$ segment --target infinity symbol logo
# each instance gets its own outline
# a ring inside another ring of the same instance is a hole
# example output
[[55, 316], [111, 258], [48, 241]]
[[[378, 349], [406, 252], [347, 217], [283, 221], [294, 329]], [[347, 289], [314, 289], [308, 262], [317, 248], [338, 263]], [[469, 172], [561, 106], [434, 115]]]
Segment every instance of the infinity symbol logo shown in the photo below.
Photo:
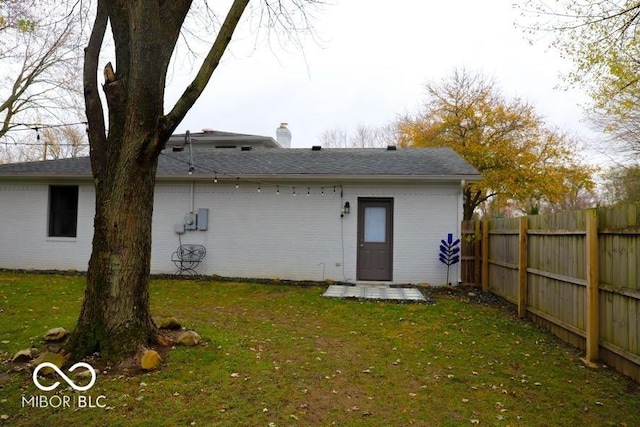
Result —
[[69, 372], [73, 372], [76, 368], [81, 367], [87, 368], [91, 373], [91, 381], [86, 386], [79, 386], [74, 383], [72, 379], [71, 379], [55, 365], [49, 362], [43, 362], [36, 367], [32, 376], [34, 384], [42, 391], [49, 391], [53, 390], [59, 386], [61, 382], [57, 381], [49, 386], [43, 386], [38, 379], [38, 372], [45, 367], [50, 367], [70, 386], [77, 391], [87, 391], [93, 386], [96, 380], [96, 372], [94, 368], [85, 362], [78, 362], [69, 368]]

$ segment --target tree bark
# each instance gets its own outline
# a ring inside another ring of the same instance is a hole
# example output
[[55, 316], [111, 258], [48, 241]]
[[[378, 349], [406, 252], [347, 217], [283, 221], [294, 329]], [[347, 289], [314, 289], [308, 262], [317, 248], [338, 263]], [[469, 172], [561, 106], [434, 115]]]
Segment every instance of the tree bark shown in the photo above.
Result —
[[74, 355], [86, 355], [98, 351], [105, 360], [118, 360], [137, 351], [140, 346], [156, 340], [157, 330], [150, 316], [149, 303], [149, 280], [151, 245], [151, 223], [156, 162], [133, 165], [129, 170], [118, 171], [114, 177], [96, 187], [96, 205], [104, 208], [97, 209], [94, 224], [93, 249], [89, 264], [84, 302], [78, 322], [70, 343]]

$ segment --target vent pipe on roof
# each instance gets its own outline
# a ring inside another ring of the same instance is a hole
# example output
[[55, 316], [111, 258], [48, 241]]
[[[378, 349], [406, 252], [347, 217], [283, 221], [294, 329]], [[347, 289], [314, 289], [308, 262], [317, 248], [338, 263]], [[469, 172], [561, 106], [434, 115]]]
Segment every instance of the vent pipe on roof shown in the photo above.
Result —
[[292, 136], [291, 131], [287, 128], [288, 123], [282, 122], [276, 130], [276, 139], [279, 144], [284, 148], [291, 148], [291, 140]]

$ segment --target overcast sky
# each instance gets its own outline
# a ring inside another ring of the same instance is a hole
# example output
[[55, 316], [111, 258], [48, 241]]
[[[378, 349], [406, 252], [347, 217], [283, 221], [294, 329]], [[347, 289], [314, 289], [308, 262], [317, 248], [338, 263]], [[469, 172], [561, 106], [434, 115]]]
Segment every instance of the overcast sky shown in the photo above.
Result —
[[[271, 51], [263, 46], [254, 51], [254, 41], [246, 36], [234, 41], [203, 95], [177, 130], [199, 131], [204, 128], [243, 133], [273, 136], [280, 122], [289, 122], [293, 147], [309, 147], [319, 143], [319, 136], [326, 130], [337, 126], [351, 131], [359, 125], [380, 126], [389, 123], [399, 114], [416, 111], [425, 95], [424, 84], [430, 80], [439, 80], [450, 75], [455, 67], [465, 67], [494, 78], [506, 96], [518, 96], [531, 102], [548, 122], [579, 135], [588, 135], [587, 127], [582, 121], [581, 105], [589, 100], [580, 92], [555, 89], [561, 82], [559, 73], [568, 71], [570, 64], [560, 60], [556, 52], [547, 51], [544, 43], [532, 46], [523, 38], [523, 32], [513, 25], [519, 15], [510, 1], [500, 0], [484, 1], [466, 0], [428, 1], [412, 0], [333, 0], [334, 4], [317, 13], [315, 23], [320, 41], [304, 40], [303, 52], [290, 45], [286, 50], [277, 46]], [[183, 89], [178, 71], [168, 89], [169, 103]]]

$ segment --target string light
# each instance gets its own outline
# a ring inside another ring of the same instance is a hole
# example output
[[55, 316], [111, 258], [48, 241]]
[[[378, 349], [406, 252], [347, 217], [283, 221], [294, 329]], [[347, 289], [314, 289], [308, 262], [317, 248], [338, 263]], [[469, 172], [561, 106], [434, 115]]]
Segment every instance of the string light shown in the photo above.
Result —
[[[215, 170], [204, 165], [199, 165], [197, 169], [209, 172], [214, 174], [213, 182], [218, 184], [218, 176], [235, 177], [235, 187], [237, 190], [240, 186], [240, 176], [233, 176]], [[261, 194], [263, 186], [268, 185], [276, 187], [276, 194], [279, 195], [281, 184], [271, 184], [260, 181], [242, 178], [243, 181], [256, 184], [256, 191]], [[184, 163], [189, 171], [190, 163], [188, 160], [179, 158], [164, 152], [161, 152], [160, 154], [173, 160], [182, 163]], [[342, 188], [342, 185], [335, 185], [331, 186], [323, 186], [319, 187], [322, 195], [326, 192], [324, 190], [328, 188], [333, 188], [333, 192], [335, 193], [337, 188]], [[291, 186], [293, 196], [297, 196], [296, 186]], [[311, 196], [311, 186], [307, 186], [307, 196]], [[193, 175], [195, 168], [190, 171], [189, 175]]]
[[[33, 146], [42, 146], [50, 144], [41, 141], [41, 136], [39, 132], [42, 129], [49, 129], [81, 125], [85, 125], [85, 132], [90, 133], [89, 124], [86, 120], [81, 122], [54, 124], [31, 124], [21, 123], [15, 124], [12, 128], [7, 130], [5, 133], [25, 131], [36, 131], [36, 143], [22, 142], [0, 142], [6, 146], [12, 145]], [[188, 174], [193, 176], [195, 169], [189, 162], [162, 152], [161, 154], [176, 161], [181, 162], [186, 164], [188, 168]], [[213, 183], [218, 183], [218, 175], [230, 176], [207, 167], [199, 166], [200, 169], [214, 173]], [[91, 145], [87, 143], [74, 144], [70, 143], [56, 143], [55, 146], [66, 146], [87, 147]], [[320, 187], [321, 196], [325, 194], [324, 189], [333, 187], [333, 192], [336, 193], [336, 187], [342, 188], [341, 184], [332, 186]], [[257, 193], [261, 192], [263, 183], [257, 181]], [[235, 188], [239, 189], [240, 177], [236, 176], [236, 181]], [[280, 184], [276, 185], [276, 194], [280, 195]], [[292, 186], [293, 196], [297, 195], [295, 186]], [[307, 196], [310, 196], [311, 188], [309, 185], [307, 188]], [[252, 180], [245, 179], [248, 183]]]
[[87, 133], [89, 132], [88, 122], [84, 121], [80, 122], [51, 124], [20, 123], [12, 124], [10, 128], [4, 131], [5, 138], [8, 138], [7, 134], [15, 132], [36, 131], [36, 142], [22, 142], [14, 141], [10, 142], [6, 141], [0, 142], [2, 144], [6, 147], [13, 146], [25, 146], [29, 147], [53, 145], [61, 147], [89, 147], [90, 143], [59, 143], [57, 142], [54, 144], [43, 141], [39, 132], [41, 130], [84, 125]]

